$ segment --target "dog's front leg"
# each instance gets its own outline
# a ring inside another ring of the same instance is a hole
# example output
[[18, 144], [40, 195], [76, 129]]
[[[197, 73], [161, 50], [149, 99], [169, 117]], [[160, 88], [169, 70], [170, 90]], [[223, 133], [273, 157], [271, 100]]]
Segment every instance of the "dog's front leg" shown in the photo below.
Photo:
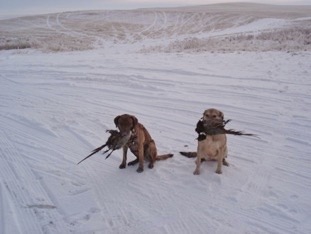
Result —
[[140, 144], [138, 148], [138, 159], [139, 165], [137, 170], [135, 170], [139, 173], [143, 172], [144, 168], [144, 149], [143, 144]]
[[126, 166], [127, 156], [128, 146], [126, 145], [124, 146], [123, 147], [123, 158], [122, 162], [119, 167], [120, 169], [124, 169]]
[[196, 167], [194, 172], [192, 173], [195, 175], [199, 175], [200, 173], [201, 158], [199, 154], [197, 154], [197, 157], [195, 163], [196, 163]]
[[224, 155], [224, 151], [222, 150], [220, 150], [216, 153], [218, 154], [217, 157], [217, 164], [216, 173], [218, 174], [222, 174], [222, 166], [224, 157], [223, 153]]
[[226, 158], [228, 155], [228, 149], [226, 145], [224, 150], [223, 165], [225, 166], [229, 166], [229, 164], [226, 160]]

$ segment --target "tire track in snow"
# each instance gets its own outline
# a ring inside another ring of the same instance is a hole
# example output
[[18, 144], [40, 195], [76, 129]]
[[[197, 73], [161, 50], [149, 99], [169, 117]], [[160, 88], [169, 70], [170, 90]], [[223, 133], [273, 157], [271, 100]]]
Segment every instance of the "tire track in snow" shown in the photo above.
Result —
[[[78, 222], [77, 217], [72, 216], [71, 209], [66, 208], [69, 203], [79, 202], [80, 197], [86, 197], [91, 195], [89, 188], [86, 187], [84, 182], [75, 165], [69, 170], [60, 165], [61, 166], [56, 166], [56, 159], [54, 156], [51, 162], [49, 158], [45, 158], [45, 163], [52, 163], [48, 166], [44, 165], [43, 160], [35, 163], [33, 168], [24, 171], [20, 169], [31, 167], [28, 164], [20, 165], [21, 161], [19, 159], [24, 156], [19, 155], [11, 158], [15, 160], [12, 164], [8, 164], [15, 170], [11, 170], [15, 177], [22, 178], [26, 178], [27, 183], [23, 182], [24, 186], [27, 188], [32, 188], [32, 191], [35, 191], [35, 197], [38, 202], [27, 200], [23, 202], [23, 209], [34, 210], [35, 214], [41, 223], [44, 234], [47, 230], [53, 230], [52, 233], [61, 233], [62, 230], [74, 230]], [[52, 143], [31, 137], [33, 135], [26, 135], [24, 139], [29, 139], [25, 142], [26, 146], [29, 140], [34, 142], [38, 145], [44, 145], [46, 146]], [[58, 187], [60, 183], [65, 184], [68, 189], [64, 191]], [[23, 137], [24, 132], [18, 132], [13, 133]], [[22, 194], [23, 198], [29, 198], [30, 200], [31, 195]], [[71, 196], [70, 202], [66, 202], [65, 196]], [[11, 132], [15, 131], [8, 126], [7, 130]], [[16, 191], [18, 190], [16, 185], [13, 190]], [[91, 214], [95, 213], [95, 217], [97, 212], [90, 211]], [[6, 144], [0, 141], [1, 146]], [[10, 172], [4, 171], [5, 175]], [[11, 166], [17, 164], [21, 166]], [[18, 129], [24, 129], [22, 126]], [[54, 191], [60, 191], [56, 194]], [[86, 205], [81, 207], [82, 210]], [[41, 232], [33, 232], [37, 234]], [[89, 216], [90, 214], [86, 214], [84, 215]], [[39, 134], [32, 134], [35, 136]], [[48, 219], [51, 221], [44, 221]], [[62, 145], [59, 142], [58, 145]], [[32, 149], [31, 152], [35, 152]]]
[[160, 34], [165, 34], [165, 29], [167, 26], [167, 16], [165, 12], [166, 11], [160, 11], [159, 13], [161, 17], [159, 21], [158, 19], [160, 26], [159, 24], [159, 28], [155, 31], [154, 32], [154, 33], [159, 34], [162, 36], [164, 36]]
[[[127, 201], [131, 198], [126, 196], [126, 192], [122, 193], [119, 189], [122, 189], [124, 181], [116, 181], [113, 187], [109, 186], [109, 177], [116, 173], [119, 164], [114, 164], [117, 160], [110, 160], [110, 162], [106, 160], [104, 165], [102, 161], [103, 166], [100, 171], [94, 169], [91, 165], [93, 163], [85, 164], [83, 167], [88, 176], [90, 185], [92, 187], [97, 198], [97, 203], [99, 204], [99, 208], [98, 212], [103, 218], [101, 229], [104, 230], [111, 230], [115, 228], [120, 225], [125, 227], [129, 225], [129, 219], [133, 224], [135, 217], [131, 211], [125, 213], [123, 208], [131, 206]], [[107, 184], [107, 186], [97, 186], [102, 184]], [[110, 156], [114, 158], [114, 155]], [[124, 198], [120, 199], [120, 196]]]
[[142, 30], [137, 33], [142, 36], [144, 38], [146, 38], [153, 32], [152, 29], [157, 26], [156, 25], [158, 19], [158, 15], [156, 11], [154, 11], [152, 12], [154, 16], [153, 19], [152, 23], [150, 24]]
[[52, 27], [51, 20], [51, 15], [48, 15], [46, 18], [46, 24], [48, 28], [52, 30], [55, 30], [58, 31]]
[[181, 23], [182, 23], [184, 15], [184, 13], [179, 13], [181, 14], [178, 14], [177, 18], [176, 18], [172, 27], [171, 33], [172, 37], [173, 35], [175, 36], [179, 36], [178, 31]]
[[193, 20], [197, 14], [198, 13], [187, 13], [190, 14], [189, 16], [186, 14], [183, 16], [181, 24], [179, 24], [177, 31], [176, 29], [176, 34], [178, 35], [182, 35], [188, 32], [189, 31], [188, 26], [189, 28], [188, 24], [192, 21], [193, 21]]
[[[9, 233], [7, 234], [13, 233], [17, 234], [21, 233], [22, 234], [23, 233], [16, 219], [16, 214], [13, 212], [12, 207], [12, 203], [10, 199], [8, 198], [6, 189], [3, 183], [1, 177], [0, 179], [0, 233], [4, 234]], [[2, 169], [3, 164], [1, 167], [0, 165], [0, 170], [2, 170]], [[2, 164], [2, 161], [0, 157], [0, 161]]]
[[[44, 149], [51, 148], [55, 148], [55, 145], [59, 145], [58, 149], [61, 155], [66, 148], [63, 148], [61, 143], [55, 144], [55, 141], [50, 142], [52, 136], [56, 137], [58, 135], [51, 134], [42, 126], [37, 126], [39, 123], [33, 121], [21, 116], [7, 114], [9, 115], [0, 115], [1, 126], [5, 126], [6, 131], [14, 134], [15, 138], [14, 140], [25, 147], [31, 147], [30, 154], [37, 150], [41, 150], [44, 145]], [[74, 176], [70, 175], [71, 172], [65, 170], [63, 174], [63, 165], [58, 169], [58, 166], [54, 169], [49, 168], [49, 166], [45, 166], [45, 170], [39, 167], [41, 162], [41, 166], [50, 162], [55, 166], [58, 158], [53, 157], [54, 152], [51, 152], [52, 155], [45, 158], [44, 156], [41, 161], [36, 163], [32, 170], [33, 171], [26, 170], [27, 174], [25, 177], [32, 181], [31, 177], [37, 178], [40, 182], [41, 186], [49, 196], [51, 204], [58, 204], [53, 192], [49, 189], [49, 185], [45, 183], [46, 182], [40, 178], [45, 175], [57, 177], [57, 180], [64, 180], [64, 174], [75, 181], [80, 181], [79, 175]], [[58, 208], [59, 214], [60, 217], [51, 217], [52, 222], [43, 225], [41, 230], [54, 230], [53, 233], [60, 233], [60, 230], [64, 230], [61, 223], [63, 222], [62, 218], [64, 214], [64, 210]], [[42, 203], [34, 204], [27, 202], [31, 205], [23, 205], [29, 210], [34, 210], [41, 220], [42, 215], [43, 217], [48, 218], [45, 211], [47, 207], [52, 207], [55, 205], [43, 204]], [[20, 171], [13, 166], [21, 163], [15, 160], [25, 157], [20, 155], [5, 159], [14, 161], [8, 165], [11, 166], [12, 172], [16, 177], [21, 178]], [[75, 201], [75, 196], [85, 192], [86, 189], [78, 191], [76, 186], [72, 190], [74, 195], [72, 200]], [[38, 98], [38, 93], [34, 92], [29, 96], [33, 102]], [[25, 91], [29, 89], [22, 84], [14, 83], [14, 88], [18, 89], [19, 86], [23, 85]], [[27, 187], [31, 188], [32, 186], [37, 187], [37, 181]], [[28, 155], [24, 158], [30, 158], [35, 157], [35, 156]], [[61, 166], [64, 161], [65, 160], [58, 160]], [[30, 167], [26, 164], [19, 167]], [[18, 97], [9, 96], [14, 99], [18, 98]], [[0, 145], [6, 145], [2, 141]], [[57, 176], [58, 171], [62, 174]], [[54, 225], [58, 226], [56, 230]], [[67, 148], [67, 152], [71, 153]], [[37, 192], [38, 196], [41, 193]], [[46, 100], [50, 102], [50, 99]], [[42, 133], [40, 135], [38, 131]], [[49, 211], [50, 214], [53, 211]], [[39, 231], [34, 233], [40, 233]], [[50, 173], [46, 173], [50, 171]], [[62, 206], [56, 205], [60, 207]]]
[[[61, 32], [71, 36], [80, 38], [81, 36], [87, 38], [95, 40], [97, 45], [104, 45], [108, 42], [103, 38], [104, 37], [98, 36], [98, 33], [95, 28], [93, 28], [87, 33], [83, 32], [86, 30], [82, 29], [79, 29], [79, 27], [75, 28], [70, 28], [64, 25], [61, 20], [62, 13], [58, 13], [56, 17], [56, 25], [60, 27], [62, 30]], [[90, 20], [91, 19], [87, 20], [88, 24], [93, 23], [93, 25], [96, 25], [96, 22], [106, 23], [110, 23], [109, 19], [113, 20], [113, 17], [119, 15], [115, 12], [111, 11], [107, 11], [102, 19]], [[121, 28], [117, 29], [116, 30], [115, 24], [117, 23], [113, 22], [111, 26], [111, 28], [116, 32], [108, 32], [108, 36], [112, 36], [112, 41], [114, 38], [118, 40], [118, 36], [121, 32], [122, 34]], [[70, 18], [67, 14], [66, 19], [66, 20], [70, 22]], [[74, 14], [70, 14], [70, 16], [75, 16]], [[98, 26], [99, 27], [97, 30], [101, 28]], [[107, 36], [106, 34], [103, 35]], [[112, 35], [110, 34], [113, 33]]]
[[0, 148], [1, 156], [1, 168], [0, 172], [2, 178], [5, 178], [3, 182], [4, 186], [10, 197], [10, 201], [14, 205], [13, 212], [15, 214], [19, 224], [19, 229], [26, 233], [44, 233], [48, 230], [53, 230], [59, 232], [63, 229], [63, 225], [60, 221], [57, 227], [53, 226], [53, 221], [61, 219], [60, 218], [59, 214], [53, 210], [48, 210], [36, 207], [30, 207], [34, 205], [48, 205], [54, 208], [53, 204], [45, 190], [41, 186], [36, 177], [32, 172], [26, 162], [22, 158], [22, 157], [11, 143], [12, 141], [4, 131], [0, 131], [1, 137], [0, 136], [1, 150]]
[[65, 27], [61, 24], [59, 18], [61, 14], [62, 13], [57, 13], [59, 14], [53, 15], [55, 18], [55, 20], [51, 21], [51, 15], [48, 15], [46, 20], [48, 28], [57, 32], [63, 34], [71, 36], [85, 36], [85, 35], [71, 31]]
[[63, 31], [61, 31], [69, 35], [74, 36], [81, 37], [81, 36], [85, 37], [89, 37], [91, 38], [95, 37], [97, 39], [102, 39], [99, 37], [91, 36], [88, 34], [80, 32], [77, 31], [72, 29], [72, 28], [65, 27], [61, 21], [60, 18], [62, 14], [63, 13], [58, 13], [56, 16], [56, 25], [60, 27]]

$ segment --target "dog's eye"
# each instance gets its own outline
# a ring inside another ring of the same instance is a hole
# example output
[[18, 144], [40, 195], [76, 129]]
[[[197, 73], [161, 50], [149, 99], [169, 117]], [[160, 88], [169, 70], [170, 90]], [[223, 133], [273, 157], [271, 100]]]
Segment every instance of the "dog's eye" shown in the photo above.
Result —
[[211, 117], [215, 118], [218, 116], [214, 115]]

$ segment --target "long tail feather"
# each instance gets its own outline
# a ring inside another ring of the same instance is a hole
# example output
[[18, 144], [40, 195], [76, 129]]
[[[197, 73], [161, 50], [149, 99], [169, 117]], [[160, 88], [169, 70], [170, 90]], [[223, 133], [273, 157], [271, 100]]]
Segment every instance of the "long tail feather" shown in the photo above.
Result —
[[85, 160], [93, 155], [98, 152], [106, 146], [106, 144], [103, 145], [93, 150], [92, 153], [87, 156], [79, 162], [76, 164], [79, 164]]
[[[105, 159], [109, 158], [110, 156], [114, 151], [113, 149], [106, 157]], [[106, 152], [108, 152], [107, 150]]]
[[247, 133], [245, 133], [242, 131], [237, 131], [232, 129], [226, 130], [225, 128], [225, 133], [228, 134], [237, 135], [242, 136], [242, 135], [246, 136], [250, 136], [259, 137], [255, 134]]
[[106, 150], [101, 154], [103, 154], [107, 153], [110, 149], [110, 148]]

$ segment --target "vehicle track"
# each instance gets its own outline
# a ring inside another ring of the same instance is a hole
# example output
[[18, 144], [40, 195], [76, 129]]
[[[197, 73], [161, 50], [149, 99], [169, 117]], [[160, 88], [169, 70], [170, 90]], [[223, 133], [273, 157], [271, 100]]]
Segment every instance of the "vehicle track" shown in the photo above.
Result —
[[[30, 168], [19, 153], [6, 132], [2, 130], [0, 131], [1, 137], [1, 156], [2, 160], [1, 178], [5, 178], [2, 182], [4, 187], [9, 197], [9, 203], [13, 204], [12, 208], [18, 222], [18, 230], [24, 230], [21, 232], [44, 233], [48, 230], [53, 230], [59, 232], [63, 229], [65, 224], [61, 222], [59, 214], [50, 197], [46, 190], [41, 185], [37, 178], [30, 169]], [[48, 222], [57, 220], [59, 221], [57, 227], [53, 224]]]

